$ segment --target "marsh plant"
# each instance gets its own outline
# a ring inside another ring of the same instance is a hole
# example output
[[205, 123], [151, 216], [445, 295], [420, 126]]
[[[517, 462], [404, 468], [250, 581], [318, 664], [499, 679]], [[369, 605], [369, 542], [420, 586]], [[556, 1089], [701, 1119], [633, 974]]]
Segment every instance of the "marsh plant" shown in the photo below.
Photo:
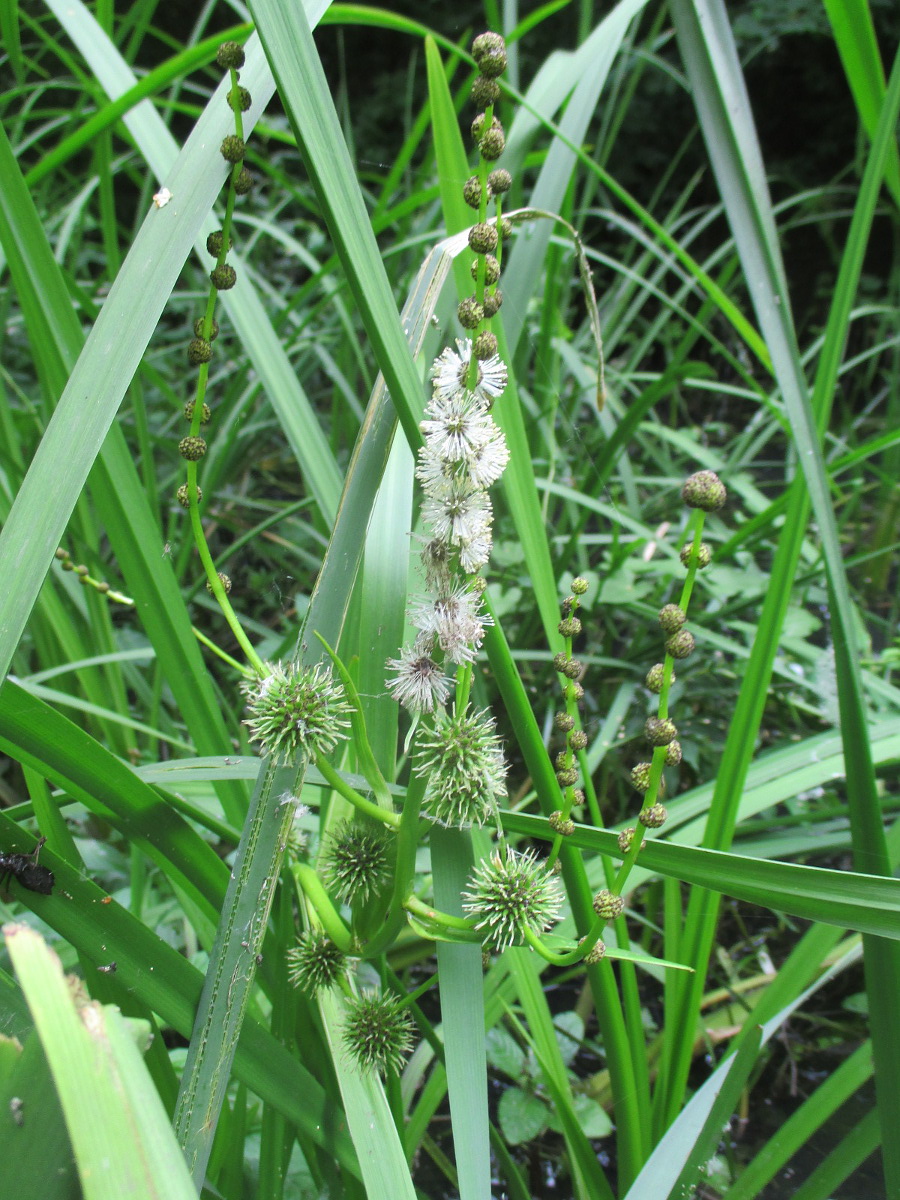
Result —
[[[620, 3], [597, 25], [583, 6], [578, 48], [548, 52], [560, 33], [548, 8], [516, 27], [454, 42], [389, 12], [342, 14], [423, 41], [426, 93], [392, 169], [353, 159], [310, 30], [322, 12], [265, 0], [249, 6], [254, 24], [207, 35], [207, 10], [186, 46], [137, 79], [152, 12], [72, 5], [39, 23], [19, 9], [5, 21], [6, 60], [17, 82], [2, 99], [0, 239], [6, 257], [3, 484], [0, 743], [8, 756], [0, 839], [11, 898], [38, 916], [58, 960], [22, 921], [5, 929], [13, 976], [4, 995], [7, 1192], [45, 1195], [50, 1175], [93, 1196], [109, 1173], [141, 1194], [283, 1197], [611, 1197], [758, 1196], [840, 1105], [865, 1095], [871, 1108], [802, 1181], [803, 1197], [830, 1196], [879, 1144], [889, 1194], [900, 1192], [900, 1049], [893, 1026], [900, 898], [874, 770], [898, 760], [888, 618], [862, 658], [833, 499], [885, 483], [896, 447], [879, 426], [823, 442], [881, 180], [894, 205], [900, 71], [868, 96], [865, 161], [816, 350], [800, 348], [758, 145], [724, 6], [675, 2], [642, 27], [643, 3]], [[675, 52], [660, 30], [671, 19], [680, 58], [666, 78], [688, 78], [729, 230], [673, 169], [652, 216], [605, 166], [647, 65]], [[840, 1039], [842, 1061], [771, 1137], [753, 1109], [778, 1063], [778, 1032], [844, 981], [866, 998], [817, 1051]], [[46, 1087], [29, 1066], [40, 1040], [61, 1102], [39, 1127], [30, 1119]], [[79, 54], [79, 103], [57, 82], [63, 27]], [[867, 325], [865, 359], [888, 355], [892, 338]], [[740, 1112], [759, 1151], [738, 1147], [728, 1124]], [[885, 520], [871, 523], [873, 562], [891, 545]], [[594, 119], [605, 84], [615, 111]], [[75, 184], [89, 142], [90, 183]], [[194, 123], [182, 149], [171, 130]]]

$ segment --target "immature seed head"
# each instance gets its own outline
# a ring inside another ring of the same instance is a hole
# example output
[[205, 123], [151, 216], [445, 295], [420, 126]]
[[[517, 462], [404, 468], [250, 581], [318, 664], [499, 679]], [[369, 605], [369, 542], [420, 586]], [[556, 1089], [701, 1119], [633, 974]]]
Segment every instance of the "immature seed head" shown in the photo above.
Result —
[[244, 51], [241, 45], [234, 41], [225, 41], [219, 46], [216, 56], [216, 61], [221, 70], [239, 70], [244, 64], [245, 58]]
[[252, 175], [248, 168], [243, 167], [232, 183], [234, 190], [237, 195], [244, 195], [250, 192], [253, 186], [254, 180]]
[[664, 824], [667, 818], [667, 810], [661, 803], [657, 803], [643, 810], [639, 814], [639, 820], [642, 825], [647, 828], [659, 828]]
[[468, 889], [464, 892], [463, 909], [475, 922], [475, 929], [484, 932], [485, 945], [499, 952], [523, 939], [523, 929], [528, 928], [538, 935], [556, 922], [562, 901], [558, 883], [553, 875], [548, 874], [531, 850], [520, 853], [510, 850], [504, 858], [496, 852], [481, 862], [470, 877]]
[[188, 436], [180, 440], [178, 447], [180, 455], [188, 461], [198, 461], [205, 455], [207, 447], [206, 441], [202, 437]]
[[306, 931], [300, 937], [296, 945], [289, 949], [286, 956], [288, 981], [294, 986], [311, 995], [335, 985], [344, 973], [346, 966], [346, 956], [322, 931]]
[[684, 624], [686, 620], [686, 613], [677, 604], [667, 604], [659, 611], [659, 623], [664, 632], [668, 635], [674, 634], [678, 632]]
[[210, 278], [213, 285], [217, 290], [229, 290], [235, 286], [236, 280], [236, 273], [233, 267], [229, 264], [225, 263], [218, 266], [210, 273]]
[[438, 712], [435, 718], [433, 732], [420, 734], [414, 769], [415, 774], [428, 780], [422, 803], [422, 815], [438, 824], [453, 828], [465, 828], [482, 825], [496, 816], [499, 802], [506, 799], [506, 763], [493, 721], [486, 712], [470, 713], [461, 717]]
[[269, 673], [262, 679], [241, 686], [248, 698], [249, 717], [246, 722], [253, 739], [261, 743], [264, 754], [276, 757], [283, 762], [291, 762], [299, 757], [330, 753], [339, 740], [346, 738], [351, 708], [345, 697], [342, 685], [333, 679], [329, 668], [319, 664], [312, 668], [300, 667], [293, 663], [268, 665]]
[[367, 826], [352, 820], [342, 825], [329, 839], [324, 870], [327, 883], [342, 900], [349, 904], [366, 903], [386, 886], [390, 878], [390, 855], [391, 847], [388, 834], [381, 828]]
[[223, 140], [221, 144], [220, 150], [223, 157], [229, 163], [234, 164], [242, 161], [245, 155], [246, 147], [244, 139], [236, 135], [227, 135]]
[[[701, 543], [698, 549], [696, 560], [697, 569], [703, 569], [708, 566], [712, 558], [712, 554], [711, 547], [706, 543]], [[691, 565], [693, 557], [693, 546], [691, 542], [682, 547], [679, 556], [682, 563], [686, 568]]]
[[692, 634], [686, 630], [682, 630], [666, 639], [665, 646], [667, 653], [676, 659], [685, 659], [695, 650], [695, 640]]
[[645, 737], [648, 743], [653, 746], [666, 746], [677, 737], [677, 729], [674, 723], [669, 719], [662, 719], [655, 717], [651, 717], [646, 720], [644, 730]]
[[481, 73], [490, 78], [495, 78], [500, 75], [506, 70], [507, 62], [507, 56], [505, 42], [501, 35], [491, 32], [486, 32], [475, 38], [472, 47], [472, 55]]
[[200, 337], [195, 337], [189, 342], [187, 353], [189, 362], [194, 365], [198, 365], [210, 362], [213, 354], [210, 342]]
[[712, 470], [703, 470], [690, 476], [685, 482], [682, 489], [682, 499], [688, 507], [699, 508], [708, 512], [722, 508], [727, 498], [727, 490], [717, 475]]
[[602, 889], [593, 898], [592, 905], [594, 912], [602, 919], [610, 921], [620, 917], [625, 907], [624, 899], [608, 889]]
[[367, 1073], [398, 1074], [413, 1045], [413, 1023], [409, 1014], [394, 997], [365, 994], [360, 997], [348, 999], [343, 1030], [343, 1039], [347, 1052], [362, 1070]]
[[[620, 832], [617, 839], [619, 848], [623, 854], [627, 854], [633, 843], [636, 831], [635, 827], [628, 827]], [[642, 848], [646, 843], [642, 841]]]
[[463, 197], [467, 205], [477, 211], [480, 207], [483, 191], [481, 181], [478, 176], [474, 175], [467, 179], [463, 187]]

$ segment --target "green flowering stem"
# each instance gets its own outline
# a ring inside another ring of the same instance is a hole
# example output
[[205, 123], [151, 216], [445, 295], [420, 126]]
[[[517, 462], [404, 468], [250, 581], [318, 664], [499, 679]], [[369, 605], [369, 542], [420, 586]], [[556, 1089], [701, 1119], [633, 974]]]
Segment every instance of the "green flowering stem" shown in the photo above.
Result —
[[437, 935], [454, 941], [481, 944], [484, 936], [475, 930], [470, 920], [441, 912], [419, 900], [416, 896], [410, 895], [405, 902], [404, 908], [422, 924], [435, 930]]
[[324, 931], [335, 945], [345, 954], [353, 954], [357, 951], [351, 933], [335, 908], [321, 880], [314, 870], [306, 864], [294, 863], [291, 868], [295, 881], [313, 910]]
[[455, 700], [455, 713], [460, 714], [465, 713], [468, 705], [473, 675], [473, 668], [471, 663], [467, 663], [460, 666], [457, 670]]
[[550, 950], [535, 931], [529, 925], [523, 925], [521, 931], [525, 942], [552, 966], [567, 967], [582, 961], [586, 955], [590, 952], [600, 939], [605, 922], [598, 918], [592, 925], [584, 939], [575, 946], [571, 951], [559, 953]]
[[229, 666], [247, 679], [254, 678], [255, 672], [225, 652], [196, 627], [192, 626], [192, 631], [199, 642], [207, 648]]
[[406, 923], [405, 903], [412, 891], [415, 869], [416, 855], [419, 843], [419, 813], [426, 786], [426, 779], [413, 775], [408, 784], [401, 813], [396, 842], [393, 889], [387, 913], [377, 934], [367, 942], [363, 950], [363, 957], [370, 959], [382, 954], [390, 947]]
[[316, 754], [314, 760], [316, 767], [334, 790], [364, 814], [393, 829], [397, 829], [400, 824], [400, 816], [393, 811], [387, 812], [377, 804], [365, 798], [347, 783], [322, 754]]
[[187, 484], [190, 501], [189, 513], [196, 547], [205, 571], [210, 588], [221, 609], [228, 624], [249, 662], [261, 679], [266, 673], [265, 664], [252, 645], [242, 627], [230, 603], [221, 580], [218, 575], [206, 539], [196, 500], [197, 492], [197, 463], [187, 462]]
[[[617, 872], [615, 881], [611, 889], [616, 895], [620, 895], [639, 855], [643, 840], [644, 826], [638, 825], [630, 846]], [[651, 764], [649, 786], [642, 805], [641, 812], [653, 806], [657, 800], [664, 766], [666, 746], [654, 748]]]
[[387, 784], [376, 760], [369, 741], [362, 706], [354, 681], [341, 660], [318, 632], [314, 633], [330, 657], [339, 675], [353, 710], [350, 717], [356, 755], [360, 770], [371, 787], [377, 799], [379, 809], [393, 815], [393, 800]]

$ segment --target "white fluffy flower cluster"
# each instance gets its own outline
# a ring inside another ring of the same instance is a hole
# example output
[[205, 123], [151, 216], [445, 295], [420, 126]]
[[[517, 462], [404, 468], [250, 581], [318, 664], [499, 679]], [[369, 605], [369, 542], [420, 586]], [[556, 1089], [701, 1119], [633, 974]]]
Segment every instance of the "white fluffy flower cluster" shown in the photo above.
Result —
[[421, 426], [425, 441], [419, 453], [416, 475], [426, 493], [421, 516], [432, 534], [422, 554], [427, 586], [435, 595], [414, 600], [410, 615], [418, 634], [414, 644], [387, 664], [395, 674], [386, 684], [397, 701], [415, 712], [431, 711], [446, 702], [451, 684], [431, 654], [439, 647], [445, 661], [456, 664], [473, 662], [482, 641], [488, 619], [481, 611], [480, 593], [469, 585], [454, 582], [455, 570], [475, 576], [488, 561], [492, 545], [492, 507], [486, 490], [500, 478], [510, 456], [503, 434], [490, 415], [491, 402], [504, 391], [507, 380], [506, 367], [498, 356], [478, 362], [478, 376], [472, 388], [468, 384], [471, 360], [471, 342], [457, 339], [458, 353], [446, 348], [432, 368], [433, 394]]

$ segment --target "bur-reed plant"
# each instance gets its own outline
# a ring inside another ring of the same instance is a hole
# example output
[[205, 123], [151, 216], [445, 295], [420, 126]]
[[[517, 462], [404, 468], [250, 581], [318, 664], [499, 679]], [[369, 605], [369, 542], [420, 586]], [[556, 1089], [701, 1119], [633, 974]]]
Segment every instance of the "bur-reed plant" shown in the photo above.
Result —
[[[255, 25], [205, 39], [138, 81], [143, 19], [54, 3], [46, 26], [5, 21], [9, 69], [33, 90], [4, 96], [0, 235], [9, 270], [2, 562], [10, 585], [0, 600], [2, 748], [21, 765], [0, 823], [0, 849], [26, 855], [35, 842], [21, 827], [35, 817], [56, 882], [49, 897], [11, 883], [97, 999], [147, 1023], [146, 1070], [174, 1128], [152, 1133], [222, 1195], [238, 1196], [252, 1158], [254, 1195], [537, 1195], [521, 1145], [551, 1153], [554, 1188], [580, 1197], [681, 1195], [705, 1178], [721, 1195], [755, 1195], [876, 1070], [876, 1106], [803, 1183], [803, 1195], [829, 1195], [880, 1140], [888, 1192], [895, 1191], [897, 889], [873, 771], [897, 759], [896, 692], [879, 659], [861, 667], [831, 490], [891, 446], [879, 429], [849, 453], [823, 440], [881, 180], [895, 198], [898, 72], [880, 89], [877, 70], [848, 68], [870, 144], [812, 382], [796, 342], [777, 229], [724, 8], [673, 3], [672, 21], [731, 233], [702, 261], [706, 213], [654, 218], [586, 151], [599, 96], [644, 4], [622, 3], [518, 93], [519, 43], [554, 29], [552, 14], [460, 48], [391, 13], [339, 14], [424, 40], [429, 97], [378, 197], [361, 188], [309, 29], [323, 14], [264, 0], [251, 6]], [[870, 1023], [853, 1055], [746, 1164], [722, 1129], [736, 1111], [753, 1114], [773, 1035], [863, 954]], [[118, 1120], [106, 1142], [70, 1114], [110, 1108], [115, 1079], [148, 1083], [134, 1057], [110, 1056], [106, 1075], [75, 1068], [48, 1031], [78, 1018], [16, 933], [9, 944], [61, 1097], [86, 1195], [115, 1161], [135, 1170], [162, 1160]], [[35, 1150], [34, 1035], [4, 1078], [16, 1194], [70, 1162]], [[729, 927], [717, 928], [717, 893], [771, 910], [776, 972], [750, 952], [717, 990]], [[609, 281], [601, 293], [605, 386], [588, 291], [568, 288], [566, 224], [590, 230], [588, 255]], [[166, 95], [197, 122], [181, 153], [149, 96], [216, 57], [224, 80]], [[807, 795], [845, 773], [847, 794], [828, 811], [826, 851], [853, 848], [852, 872], [777, 860], [822, 860]], [[833, 652], [783, 632], [798, 579], [828, 608]], [[724, 435], [692, 406], [723, 389], [755, 415]], [[790, 708], [796, 737], [754, 757], [769, 694]], [[74, 114], [45, 80], [67, 55], [60, 26], [81, 56]], [[393, 247], [427, 247], [399, 316]], [[759, 462], [782, 437], [790, 444], [771, 498], [760, 490]], [[72, 191], [67, 174], [90, 138], [96, 190]], [[473, 92], [475, 165], [467, 163], [455, 109]], [[30, 1030], [10, 980], [5, 1026], [25, 1038]], [[621, 262], [608, 255], [601, 229], [629, 235]], [[732, 839], [760, 813], [768, 824], [736, 849]], [[92, 286], [101, 244], [112, 290]], [[204, 268], [176, 286], [193, 244]], [[448, 237], [435, 247], [435, 182]], [[120, 228], [124, 209], [140, 214], [133, 244]], [[307, 215], [284, 229], [283, 195]], [[264, 109], [276, 86], [289, 125]], [[528, 156], [539, 130], [550, 138], [544, 159]], [[665, 349], [666, 368], [647, 377], [653, 348]], [[255, 406], [260, 381], [279, 425]], [[173, 1167], [171, 1194], [192, 1188]], [[503, 1096], [489, 1106], [489, 1069]], [[128, 153], [112, 136], [124, 118]], [[81, 1017], [99, 1046], [101, 1023]]]

